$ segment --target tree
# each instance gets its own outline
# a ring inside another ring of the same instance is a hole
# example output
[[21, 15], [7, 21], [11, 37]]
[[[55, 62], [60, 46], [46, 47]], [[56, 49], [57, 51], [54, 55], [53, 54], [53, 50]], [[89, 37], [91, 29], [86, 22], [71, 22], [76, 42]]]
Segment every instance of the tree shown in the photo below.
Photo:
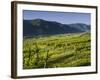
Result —
[[40, 49], [39, 49], [37, 44], [35, 44], [35, 52], [36, 58], [35, 65], [39, 66], [38, 65], [39, 61], [39, 53]]
[[45, 63], [44, 64], [44, 68], [47, 68], [48, 67], [48, 63], [49, 55], [48, 56], [49, 50], [46, 48], [45, 47], [46, 52]]

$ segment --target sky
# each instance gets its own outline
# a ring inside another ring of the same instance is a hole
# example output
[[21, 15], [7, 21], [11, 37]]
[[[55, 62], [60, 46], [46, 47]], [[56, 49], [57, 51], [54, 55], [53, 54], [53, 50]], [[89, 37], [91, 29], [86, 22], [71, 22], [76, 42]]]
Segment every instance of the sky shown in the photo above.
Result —
[[54, 21], [59, 22], [63, 24], [69, 24], [76, 23], [80, 23], [89, 24], [90, 26], [91, 20], [91, 14], [89, 13], [82, 13], [68, 12], [61, 12], [47, 11], [39, 11], [27, 10], [23, 10], [23, 19], [26, 20], [39, 19], [43, 19], [49, 21]]

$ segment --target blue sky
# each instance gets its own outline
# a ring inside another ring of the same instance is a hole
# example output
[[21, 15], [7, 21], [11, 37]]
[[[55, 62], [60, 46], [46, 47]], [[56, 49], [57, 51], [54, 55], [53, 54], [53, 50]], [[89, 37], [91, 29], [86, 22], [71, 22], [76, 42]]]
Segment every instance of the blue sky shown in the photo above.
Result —
[[90, 24], [91, 22], [91, 14], [89, 13], [81, 13], [67, 12], [61, 12], [47, 11], [39, 11], [27, 10], [23, 10], [23, 19], [26, 20], [38, 19], [42, 19], [50, 21], [54, 21], [59, 22], [63, 24], [68, 24], [77, 23], [81, 23]]

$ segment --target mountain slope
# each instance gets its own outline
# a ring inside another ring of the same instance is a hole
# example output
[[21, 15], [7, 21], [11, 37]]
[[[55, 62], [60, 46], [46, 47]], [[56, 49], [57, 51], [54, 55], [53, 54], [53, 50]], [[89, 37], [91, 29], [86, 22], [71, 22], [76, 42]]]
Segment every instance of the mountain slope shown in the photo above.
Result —
[[48, 21], [40, 19], [35, 19], [33, 20], [23, 20], [23, 35], [26, 36], [30, 36], [45, 35], [52, 35], [57, 34], [72, 33], [85, 32], [89, 32], [90, 30], [90, 25], [82, 24], [83, 23], [69, 24], [63, 24], [56, 22], [52, 21]]

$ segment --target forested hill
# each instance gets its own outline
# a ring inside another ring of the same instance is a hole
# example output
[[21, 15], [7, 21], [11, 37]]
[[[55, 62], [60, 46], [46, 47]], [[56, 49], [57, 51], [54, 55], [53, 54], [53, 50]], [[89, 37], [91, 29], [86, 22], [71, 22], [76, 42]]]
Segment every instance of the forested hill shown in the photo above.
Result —
[[45, 35], [51, 35], [58, 34], [73, 33], [86, 32], [90, 32], [90, 25], [85, 24], [81, 23], [69, 24], [63, 24], [58, 22], [52, 21], [48, 21], [41, 19], [35, 19], [33, 20], [23, 20], [23, 36], [30, 36]]

